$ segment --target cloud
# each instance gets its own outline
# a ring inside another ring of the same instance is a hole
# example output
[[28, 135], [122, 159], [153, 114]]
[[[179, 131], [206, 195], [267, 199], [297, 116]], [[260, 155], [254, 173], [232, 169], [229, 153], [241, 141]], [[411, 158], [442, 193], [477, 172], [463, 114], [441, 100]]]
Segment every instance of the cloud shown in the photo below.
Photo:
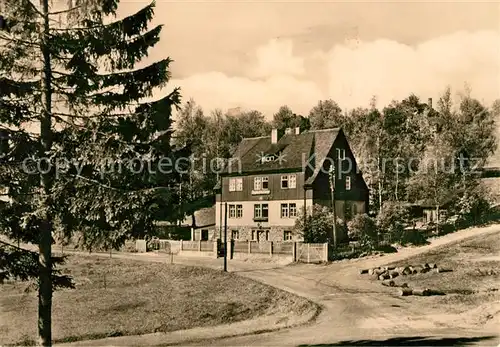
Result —
[[256, 66], [252, 69], [250, 74], [258, 78], [266, 78], [278, 75], [302, 75], [305, 73], [303, 57], [295, 57], [293, 54], [293, 43], [291, 39], [283, 40], [272, 39], [268, 44], [257, 48], [256, 52], [257, 62]]
[[393, 99], [402, 99], [412, 92], [423, 98], [438, 97], [448, 84], [455, 90], [462, 90], [466, 81], [475, 97], [491, 102], [500, 96], [500, 35], [494, 32], [479, 32], [473, 33], [459, 32], [452, 35], [433, 39], [413, 47], [388, 40], [380, 40], [358, 44], [353, 47], [341, 46], [334, 46], [328, 54], [327, 62], [330, 80], [328, 94], [342, 105], [349, 107], [365, 104], [372, 95], [376, 95], [381, 105], [386, 104]]
[[460, 32], [437, 38], [412, 46], [385, 39], [366, 42], [355, 40], [332, 46], [331, 50], [307, 52], [299, 56], [294, 55], [292, 41], [272, 41], [256, 50], [256, 63], [249, 73], [236, 77], [228, 76], [218, 72], [203, 73], [172, 81], [172, 85], [180, 86], [185, 99], [191, 97], [206, 110], [217, 108], [226, 109], [236, 107], [259, 110], [269, 117], [282, 105], [287, 104], [297, 113], [306, 114], [320, 99], [333, 98], [343, 108], [367, 106], [372, 96], [376, 95], [381, 107], [394, 99], [401, 99], [413, 92], [424, 100], [430, 97], [437, 98], [448, 84], [455, 91], [463, 90], [466, 81], [472, 90], [472, 95], [488, 104], [500, 96], [500, 36], [498, 32], [488, 31]]
[[217, 108], [225, 110], [231, 108], [239, 107], [258, 110], [270, 117], [276, 112], [281, 105], [293, 105], [296, 112], [308, 112], [312, 102], [322, 99], [324, 95], [313, 81], [300, 80], [288, 75], [276, 75], [260, 80], [254, 80], [242, 77], [231, 77], [219, 72], [202, 73], [180, 80], [173, 80], [170, 84], [182, 87], [181, 93], [184, 99], [194, 98], [197, 104], [207, 111]]

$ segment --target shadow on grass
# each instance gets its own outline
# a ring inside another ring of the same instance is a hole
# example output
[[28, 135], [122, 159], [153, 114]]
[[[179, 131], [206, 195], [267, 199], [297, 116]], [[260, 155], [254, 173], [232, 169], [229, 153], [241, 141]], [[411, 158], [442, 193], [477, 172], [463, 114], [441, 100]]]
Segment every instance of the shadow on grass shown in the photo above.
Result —
[[478, 342], [495, 338], [497, 336], [484, 336], [482, 337], [467, 337], [447, 338], [425, 337], [399, 337], [382, 340], [359, 340], [343, 341], [331, 344], [299, 345], [299, 347], [325, 347], [332, 346], [330, 347], [339, 346], [467, 346]]

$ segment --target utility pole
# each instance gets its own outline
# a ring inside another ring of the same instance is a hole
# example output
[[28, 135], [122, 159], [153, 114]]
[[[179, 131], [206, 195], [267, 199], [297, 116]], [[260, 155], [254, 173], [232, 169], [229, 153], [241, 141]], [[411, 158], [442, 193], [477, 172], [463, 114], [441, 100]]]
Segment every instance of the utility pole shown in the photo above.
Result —
[[[39, 301], [38, 318], [38, 344], [44, 346], [52, 346], [52, 341], [51, 319], [52, 303], [52, 293], [53, 289], [52, 280], [52, 232], [53, 228], [51, 212], [45, 212], [43, 217], [39, 234], [39, 293], [38, 297]], [[42, 85], [43, 91], [42, 95], [43, 115], [40, 121], [40, 140], [41, 144], [40, 153], [40, 157], [47, 158], [50, 154], [52, 147], [52, 82], [51, 53], [49, 45], [50, 38], [49, 9], [49, 0], [41, 0], [43, 23], [43, 36], [41, 48], [43, 60]], [[53, 174], [52, 170], [46, 173], [41, 173], [41, 185], [44, 195], [43, 206], [49, 210], [52, 202], [50, 197], [51, 193]]]
[[220, 209], [219, 207], [220, 214], [219, 233], [219, 240], [222, 241], [222, 206], [223, 208], [222, 199], [222, 194], [221, 192]]
[[329, 172], [331, 195], [331, 200], [333, 216], [334, 221], [333, 222], [333, 240], [334, 246], [336, 249], [337, 245], [337, 241], [336, 224], [337, 218], [336, 214], [335, 201], [335, 183], [336, 179], [335, 174], [335, 165], [333, 162], [330, 168]]
[[228, 210], [228, 206], [226, 201], [225, 204], [225, 213], [224, 232], [224, 272], [227, 272], [227, 224]]

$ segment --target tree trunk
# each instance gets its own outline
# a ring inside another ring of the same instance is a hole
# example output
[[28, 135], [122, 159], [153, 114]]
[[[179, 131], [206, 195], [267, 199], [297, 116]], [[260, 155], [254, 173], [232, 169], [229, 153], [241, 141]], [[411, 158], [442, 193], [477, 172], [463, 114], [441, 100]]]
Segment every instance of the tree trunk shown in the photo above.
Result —
[[379, 212], [380, 214], [382, 211], [382, 178], [380, 165], [380, 133], [377, 138], [377, 157], [378, 155], [377, 162], [378, 180], [378, 184]]
[[439, 232], [439, 224], [440, 220], [439, 216], [440, 210], [439, 205], [436, 205], [436, 233], [438, 236]]
[[[45, 211], [41, 225], [39, 240], [39, 291], [38, 324], [38, 344], [42, 346], [51, 346], [52, 341], [51, 328], [52, 286], [52, 261], [51, 257], [52, 237], [52, 221], [50, 213], [50, 208], [51, 202], [50, 198], [52, 182], [52, 170], [44, 170], [49, 172], [41, 174], [41, 185], [44, 195], [43, 207]], [[44, 17], [44, 41], [42, 45], [43, 63], [43, 116], [40, 122], [41, 157], [49, 157], [52, 144], [51, 113], [51, 100], [52, 96], [51, 83], [51, 69], [50, 52], [47, 43], [49, 39], [49, 15], [48, 0], [42, 0], [42, 9]]]
[[379, 200], [379, 211], [381, 214], [382, 210], [382, 203], [383, 205], [382, 198], [382, 184], [379, 176], [378, 188]]
[[396, 170], [396, 174], [395, 191], [395, 199], [398, 203], [399, 202], [398, 195], [399, 178], [399, 165], [397, 165]]

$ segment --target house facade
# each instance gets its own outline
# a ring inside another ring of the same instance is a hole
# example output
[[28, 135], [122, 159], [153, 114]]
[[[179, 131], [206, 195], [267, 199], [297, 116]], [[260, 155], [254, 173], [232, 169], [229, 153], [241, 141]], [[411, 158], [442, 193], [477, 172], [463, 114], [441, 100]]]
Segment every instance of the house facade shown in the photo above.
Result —
[[225, 207], [227, 202], [227, 221], [228, 239], [263, 241], [284, 241], [296, 239], [293, 231], [296, 220], [304, 207], [309, 208], [316, 204], [332, 207], [332, 197], [330, 173], [335, 167], [335, 205], [337, 216], [343, 219], [349, 219], [355, 214], [368, 212], [368, 204], [369, 194], [367, 186], [357, 167], [356, 161], [343, 132], [340, 128], [301, 132], [300, 128], [280, 130], [273, 128], [271, 136], [243, 139], [222, 174], [220, 182], [216, 187], [215, 225], [217, 230], [223, 235], [225, 224]]

